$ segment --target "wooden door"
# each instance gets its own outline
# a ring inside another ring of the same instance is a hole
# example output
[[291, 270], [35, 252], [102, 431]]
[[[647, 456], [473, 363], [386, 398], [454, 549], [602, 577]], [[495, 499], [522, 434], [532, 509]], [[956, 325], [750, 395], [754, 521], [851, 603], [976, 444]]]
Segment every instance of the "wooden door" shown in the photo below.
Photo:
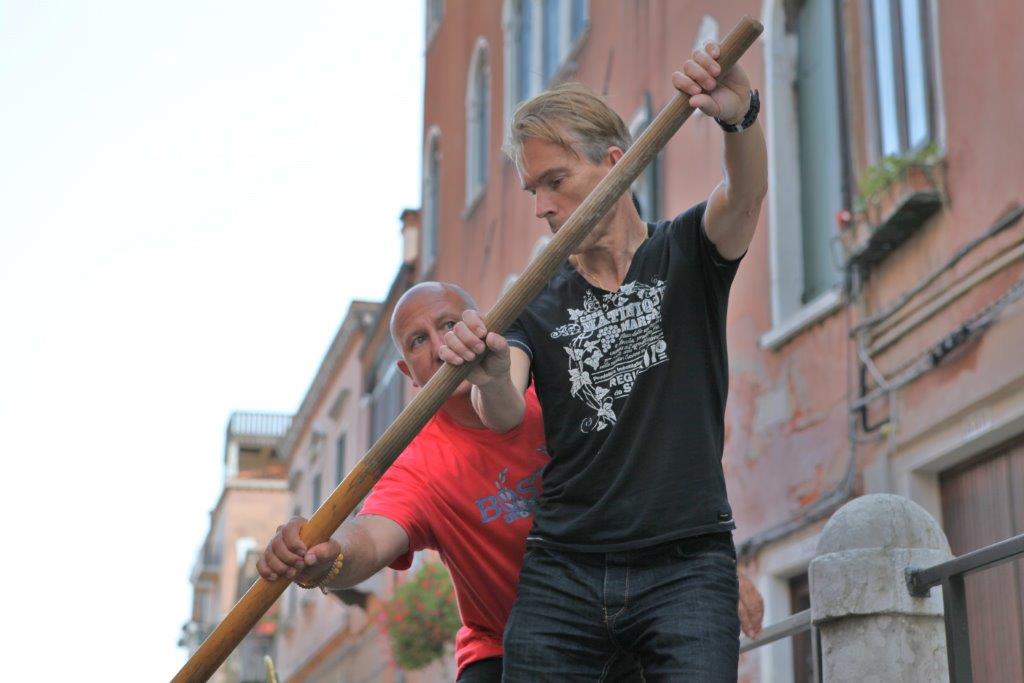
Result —
[[[954, 555], [960, 555], [1024, 532], [1024, 438], [981, 458], [943, 473], [940, 478], [944, 525]], [[1024, 559], [966, 576], [965, 580], [973, 673], [977, 683], [1013, 681], [1024, 681]]]

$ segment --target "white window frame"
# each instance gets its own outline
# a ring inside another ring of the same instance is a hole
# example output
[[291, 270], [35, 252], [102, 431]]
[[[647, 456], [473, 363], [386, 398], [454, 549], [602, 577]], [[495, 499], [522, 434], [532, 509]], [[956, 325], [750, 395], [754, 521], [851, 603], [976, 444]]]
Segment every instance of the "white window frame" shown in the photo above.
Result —
[[845, 303], [840, 284], [805, 304], [801, 302], [804, 286], [803, 241], [801, 226], [801, 197], [797, 102], [793, 95], [797, 70], [798, 41], [796, 33], [786, 33], [783, 0], [765, 0], [762, 13], [764, 51], [766, 68], [763, 125], [765, 129], [768, 155], [768, 189], [767, 216], [771, 286], [772, 329], [761, 336], [760, 347], [776, 350], [802, 331], [840, 309]]
[[[790, 588], [789, 583], [792, 578], [807, 572], [811, 561], [816, 555], [818, 542], [825, 522], [821, 522], [784, 539], [771, 544], [760, 552], [757, 563], [759, 569], [758, 588], [764, 600], [765, 609], [763, 623], [769, 626], [791, 616]], [[756, 649], [759, 659], [759, 680], [763, 683], [787, 683], [794, 680], [792, 638], [786, 638]]]
[[[537, 94], [550, 83], [543, 80], [543, 41], [545, 33], [543, 0], [504, 0], [502, 17], [504, 66], [503, 109], [504, 130], [508, 130], [515, 109], [519, 102], [517, 95], [523, 74], [518, 74], [519, 66], [518, 54], [519, 44], [517, 39], [520, 26], [520, 8], [523, 3], [531, 3], [533, 20], [531, 28], [531, 72], [525, 75], [529, 82], [526, 89], [527, 99]], [[560, 52], [557, 59], [558, 65], [550, 81], [556, 81], [565, 70], [568, 63], [579, 50], [589, 32], [591, 12], [589, 0], [584, 3], [584, 26], [574, 42], [572, 36], [572, 0], [560, 0], [558, 24]]]
[[[538, 14], [540, 10], [540, 0], [504, 0], [502, 21], [503, 33], [503, 129], [508, 131], [515, 108], [520, 102], [517, 96], [522, 79], [525, 78], [529, 81], [526, 88], [527, 98], [540, 91], [540, 70], [536, 67], [541, 57], [541, 48], [539, 41], [541, 35]], [[520, 7], [524, 3], [531, 3], [534, 20], [532, 26], [530, 63], [533, 68], [525, 75], [519, 73], [519, 44], [518, 37], [521, 19]]]
[[[930, 114], [933, 127], [931, 142], [935, 143], [943, 152], [947, 149], [946, 118], [942, 73], [939, 25], [939, 15], [940, 9], [936, 0], [923, 0], [922, 5], [927, 5], [925, 9], [927, 26], [931, 39], [926, 41], [928, 50], [926, 57], [931, 82], [932, 110]], [[869, 164], [876, 164], [881, 160], [882, 154], [880, 113], [877, 106], [870, 104], [866, 107], [865, 118], [865, 130], [870, 141], [867, 151]], [[862, 75], [861, 86], [865, 92], [876, 98], [878, 89], [875, 68], [874, 46], [872, 42], [868, 49], [862, 49], [861, 68]], [[873, 42], [875, 27], [870, 6], [865, 5], [861, 19], [861, 31]]]
[[[436, 125], [432, 125], [428, 131], [424, 147], [423, 158], [422, 189], [421, 187], [422, 221], [420, 257], [420, 274], [422, 279], [430, 276], [436, 263], [438, 243], [440, 216], [440, 178], [433, 177], [431, 160], [435, 152], [439, 159], [438, 164], [438, 175], [440, 175], [440, 128]], [[432, 215], [437, 215], [437, 221], [432, 221]], [[436, 200], [438, 206], [429, 206]]]
[[[381, 436], [374, 436], [374, 411], [377, 410], [383, 394], [388, 390], [392, 382], [400, 372], [395, 361], [395, 356], [401, 357], [396, 350], [392, 347], [382, 351], [375, 362], [374, 373], [374, 379], [375, 383], [370, 393], [369, 412], [369, 428], [368, 433], [372, 440]], [[381, 373], [381, 366], [384, 362], [388, 364]], [[381, 432], [382, 435], [387, 428], [386, 426]], [[406, 392], [403, 388], [403, 400]]]
[[[465, 216], [469, 215], [480, 201], [486, 189], [488, 178], [488, 168], [490, 164], [489, 144], [479, 145], [480, 135], [479, 125], [487, 127], [487, 141], [490, 139], [491, 100], [492, 80], [490, 70], [489, 47], [486, 38], [480, 37], [476, 42], [468, 71], [465, 102], [466, 122]], [[479, 93], [478, 78], [480, 69], [484, 69], [485, 93]], [[476, 171], [483, 165], [483, 177], [478, 179]], [[481, 117], [480, 108], [485, 108]]]

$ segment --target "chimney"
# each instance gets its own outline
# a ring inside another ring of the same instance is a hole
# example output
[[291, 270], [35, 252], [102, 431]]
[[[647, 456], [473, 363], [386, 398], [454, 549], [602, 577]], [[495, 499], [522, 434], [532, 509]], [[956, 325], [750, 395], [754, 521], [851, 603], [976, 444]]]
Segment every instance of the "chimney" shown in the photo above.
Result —
[[406, 208], [399, 217], [402, 222], [403, 252], [402, 261], [406, 265], [417, 263], [420, 251], [419, 246], [420, 239], [421, 217], [420, 210]]

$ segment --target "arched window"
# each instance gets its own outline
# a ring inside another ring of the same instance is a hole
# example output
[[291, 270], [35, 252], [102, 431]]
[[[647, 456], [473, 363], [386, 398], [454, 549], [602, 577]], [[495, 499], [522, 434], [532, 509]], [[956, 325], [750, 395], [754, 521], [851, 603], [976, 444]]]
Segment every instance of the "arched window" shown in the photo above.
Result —
[[480, 198], [486, 185], [488, 163], [490, 104], [490, 72], [487, 41], [481, 37], [477, 43], [470, 65], [467, 85], [466, 102], [466, 209], [472, 208]]
[[440, 164], [440, 129], [435, 125], [428, 133], [423, 160], [422, 214], [423, 220], [421, 238], [421, 274], [428, 276], [436, 260], [439, 228]]

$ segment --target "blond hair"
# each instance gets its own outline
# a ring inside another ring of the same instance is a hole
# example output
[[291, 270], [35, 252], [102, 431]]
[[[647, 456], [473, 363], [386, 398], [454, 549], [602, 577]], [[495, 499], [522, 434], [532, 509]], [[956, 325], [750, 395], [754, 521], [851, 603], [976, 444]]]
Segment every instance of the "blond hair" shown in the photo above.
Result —
[[559, 145], [579, 157], [584, 157], [593, 163], [600, 163], [612, 145], [627, 150], [632, 140], [628, 129], [619, 115], [613, 111], [601, 97], [585, 85], [577, 83], [567, 83], [543, 92], [520, 105], [513, 115], [507, 140], [502, 150], [520, 170], [523, 145], [527, 139], [537, 139]]

